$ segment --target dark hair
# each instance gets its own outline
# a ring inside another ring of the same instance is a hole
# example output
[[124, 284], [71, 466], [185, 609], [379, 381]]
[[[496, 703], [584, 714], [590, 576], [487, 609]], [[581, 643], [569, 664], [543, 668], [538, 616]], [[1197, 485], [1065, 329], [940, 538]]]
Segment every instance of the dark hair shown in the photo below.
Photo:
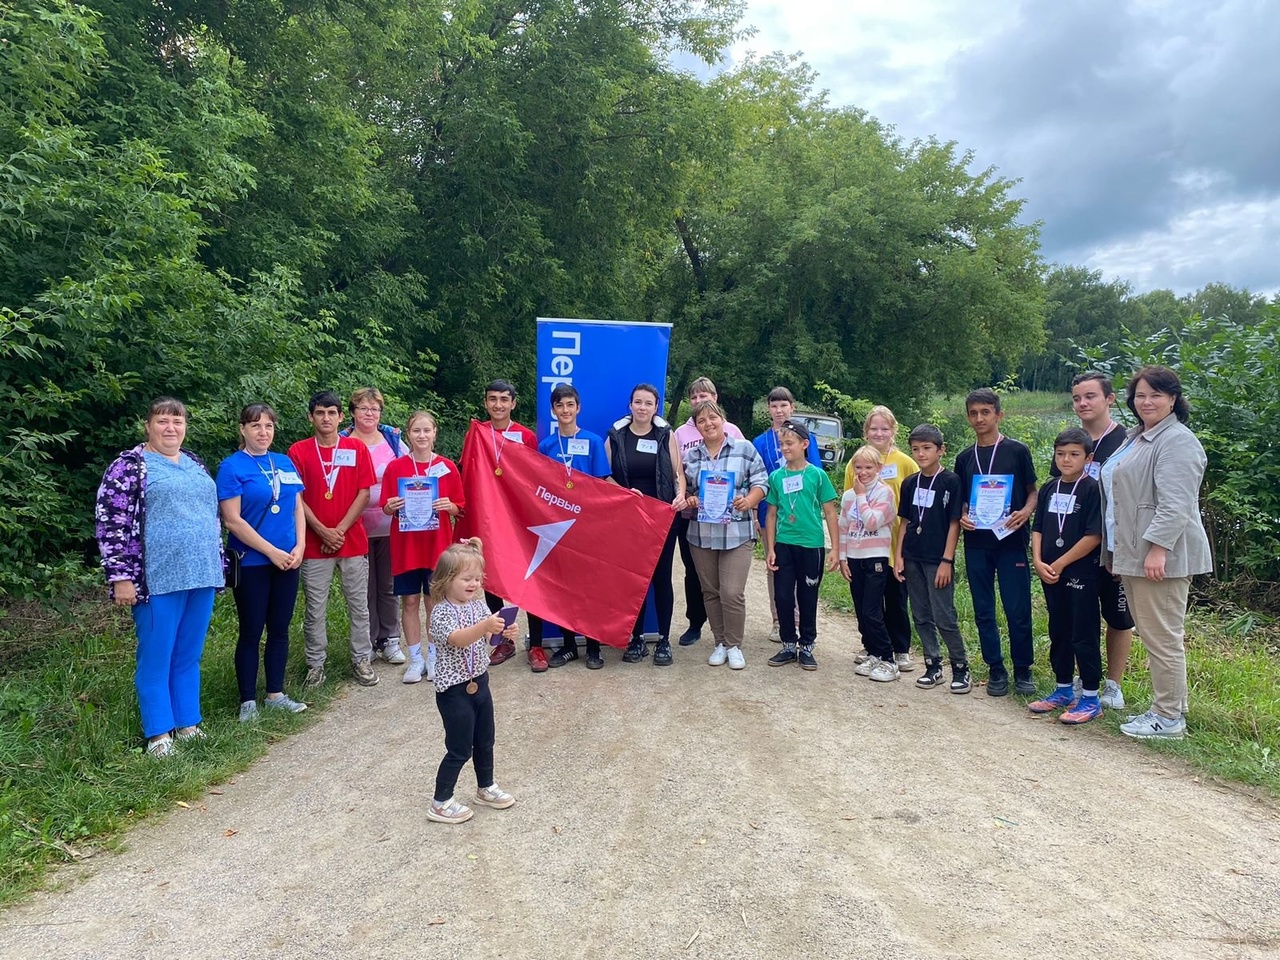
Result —
[[802, 423], [798, 421], [788, 419], [783, 421], [780, 427], [780, 431], [785, 431], [793, 433], [807, 443], [810, 438], [810, 433], [807, 427]]
[[912, 443], [931, 443], [941, 448], [945, 446], [944, 438], [941, 431], [936, 425], [929, 423], [923, 423], [912, 429], [908, 437], [908, 446]]
[[324, 390], [314, 393], [310, 399], [308, 409], [309, 413], [314, 413], [318, 407], [336, 407], [340, 412], [343, 408], [342, 402], [336, 393], [330, 390]]
[[576, 401], [580, 404], [580, 396], [576, 388], [569, 384], [561, 383], [556, 386], [552, 391], [550, 397], [550, 401], [553, 405], [558, 402], [565, 399], [572, 399]]
[[181, 416], [185, 421], [189, 419], [188, 411], [184, 403], [173, 396], [161, 396], [153, 400], [149, 406], [146, 418], [147, 422], [159, 415]]
[[1001, 413], [1001, 403], [999, 395], [992, 388], [979, 388], [969, 392], [965, 401], [966, 414], [970, 407], [976, 404], [992, 405], [997, 413]]
[[771, 390], [767, 398], [767, 403], [780, 402], [788, 402], [794, 404], [795, 400], [794, 396], [790, 390], [785, 387], [779, 386]]
[[1098, 371], [1086, 371], [1075, 376], [1071, 381], [1070, 386], [1072, 389], [1076, 386], [1089, 381], [1094, 380], [1098, 381], [1106, 397], [1112, 397], [1115, 393], [1114, 387], [1110, 377], [1103, 373]]
[[1076, 444], [1082, 446], [1086, 454], [1090, 455], [1094, 452], [1095, 444], [1087, 431], [1080, 427], [1069, 427], [1058, 434], [1053, 442], [1055, 451], [1061, 447]]
[[647, 382], [643, 382], [635, 385], [631, 392], [631, 399], [634, 400], [636, 392], [648, 392], [653, 395], [657, 403], [661, 404], [661, 397], [657, 387]]
[[263, 403], [251, 403], [242, 408], [239, 418], [239, 424], [244, 425], [256, 422], [262, 416], [267, 416], [273, 424], [278, 424], [278, 419], [276, 413], [270, 405]]
[[516, 399], [516, 389], [510, 382], [500, 379], [496, 379], [487, 384], [484, 390], [484, 394], [495, 393], [506, 393], [510, 395], [513, 400]]
[[1183, 394], [1180, 378], [1171, 368], [1158, 365], [1147, 365], [1135, 372], [1130, 379], [1127, 388], [1126, 405], [1142, 425], [1142, 419], [1138, 414], [1134, 399], [1138, 382], [1145, 381], [1151, 389], [1174, 397], [1173, 413], [1184, 425], [1189, 419], [1190, 408]]

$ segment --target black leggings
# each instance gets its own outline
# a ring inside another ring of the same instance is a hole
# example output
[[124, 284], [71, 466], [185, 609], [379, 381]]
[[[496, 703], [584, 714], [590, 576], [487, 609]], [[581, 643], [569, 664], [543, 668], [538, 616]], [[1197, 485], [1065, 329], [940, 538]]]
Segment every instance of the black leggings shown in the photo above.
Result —
[[466, 682], [456, 684], [436, 694], [436, 704], [444, 725], [446, 754], [439, 767], [436, 779], [434, 800], [441, 805], [453, 797], [460, 772], [469, 759], [473, 761], [478, 787], [483, 788], [493, 785], [495, 726], [493, 705], [487, 671], [475, 678], [478, 688], [475, 694], [466, 693]]
[[[677, 520], [668, 532], [653, 573], [652, 582], [657, 619], [659, 637], [665, 639], [669, 638], [674, 605], [674, 589], [672, 583], [672, 573], [675, 549], [677, 541]], [[639, 637], [643, 635], [645, 606], [641, 606], [632, 635]]]
[[256, 699], [259, 646], [265, 626], [267, 637], [263, 655], [267, 693], [282, 692], [289, 645], [289, 627], [294, 611], [299, 586], [300, 568], [284, 571], [269, 563], [264, 565], [242, 566], [240, 584], [233, 592], [239, 621], [239, 631], [234, 660], [241, 703]]

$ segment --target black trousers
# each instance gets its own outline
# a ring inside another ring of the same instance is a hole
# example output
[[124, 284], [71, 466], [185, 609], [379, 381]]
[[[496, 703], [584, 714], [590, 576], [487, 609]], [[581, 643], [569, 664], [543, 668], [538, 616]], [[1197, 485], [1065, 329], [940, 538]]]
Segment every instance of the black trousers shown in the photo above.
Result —
[[886, 557], [847, 560], [851, 575], [850, 590], [857, 620], [864, 646], [868, 653], [882, 660], [890, 661], [894, 659], [895, 648], [886, 625], [885, 611], [887, 582], [897, 580], [888, 571], [890, 560]]
[[301, 569], [282, 571], [273, 564], [242, 566], [240, 585], [233, 591], [238, 618], [239, 630], [234, 662], [241, 703], [256, 699], [259, 647], [265, 626], [266, 642], [263, 656], [267, 693], [282, 692], [289, 645], [289, 629], [296, 603]]
[[437, 802], [444, 803], [453, 796], [461, 770], [469, 759], [473, 761], [478, 787], [483, 788], [493, 785], [495, 728], [494, 711], [487, 671], [476, 678], [478, 688], [476, 694], [467, 694], [465, 682], [453, 685], [442, 692], [436, 691], [436, 704], [444, 725], [446, 754], [438, 769], [434, 797]]
[[[676, 526], [680, 521], [678, 517], [669, 531], [653, 573], [652, 582], [658, 627], [658, 635], [662, 638], [669, 638], [674, 606], [674, 591], [672, 583], [672, 572], [677, 535]], [[633, 629], [633, 636], [642, 636], [644, 632], [644, 606], [642, 606]], [[698, 590], [701, 603], [701, 588], [699, 583]]]
[[900, 583], [891, 573], [886, 580], [883, 603], [883, 620], [893, 646], [894, 653], [909, 653], [911, 646], [911, 630], [908, 606], [908, 594], [905, 583]]
[[797, 607], [799, 612], [799, 644], [808, 646], [816, 642], [816, 621], [819, 590], [824, 571], [825, 549], [820, 547], [805, 547], [775, 542], [774, 552], [778, 568], [774, 573], [775, 601], [778, 614], [779, 636], [784, 644], [797, 642], [795, 628]]
[[1071, 684], [1077, 665], [1083, 689], [1097, 690], [1102, 678], [1102, 661], [1100, 647], [1101, 616], [1099, 602], [1097, 573], [1073, 574], [1067, 570], [1056, 584], [1042, 583], [1047, 607], [1050, 642], [1049, 658], [1057, 683], [1062, 685]]
[[688, 539], [688, 530], [691, 519], [678, 515], [673, 524], [682, 561], [685, 569], [684, 580], [684, 589], [686, 604], [686, 615], [691, 628], [700, 631], [707, 620], [701, 585], [693, 562]]

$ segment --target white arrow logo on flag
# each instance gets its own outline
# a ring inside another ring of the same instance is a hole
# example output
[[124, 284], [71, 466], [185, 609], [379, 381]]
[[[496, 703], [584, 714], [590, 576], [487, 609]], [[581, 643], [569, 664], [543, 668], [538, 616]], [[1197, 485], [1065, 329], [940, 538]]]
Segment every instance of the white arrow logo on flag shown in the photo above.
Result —
[[562, 521], [526, 527], [526, 529], [538, 537], [538, 543], [524, 578], [527, 580], [540, 566], [552, 550], [560, 541], [576, 521], [576, 519], [570, 519]]

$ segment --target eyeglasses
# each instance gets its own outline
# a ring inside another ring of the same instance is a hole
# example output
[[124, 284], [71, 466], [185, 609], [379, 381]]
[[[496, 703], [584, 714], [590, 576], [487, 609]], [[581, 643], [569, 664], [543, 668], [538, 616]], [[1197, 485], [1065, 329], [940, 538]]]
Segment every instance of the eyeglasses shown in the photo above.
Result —
[[355, 408], [355, 412], [360, 413], [369, 414], [367, 413], [379, 414], [382, 409], [380, 406], [359, 406]]

